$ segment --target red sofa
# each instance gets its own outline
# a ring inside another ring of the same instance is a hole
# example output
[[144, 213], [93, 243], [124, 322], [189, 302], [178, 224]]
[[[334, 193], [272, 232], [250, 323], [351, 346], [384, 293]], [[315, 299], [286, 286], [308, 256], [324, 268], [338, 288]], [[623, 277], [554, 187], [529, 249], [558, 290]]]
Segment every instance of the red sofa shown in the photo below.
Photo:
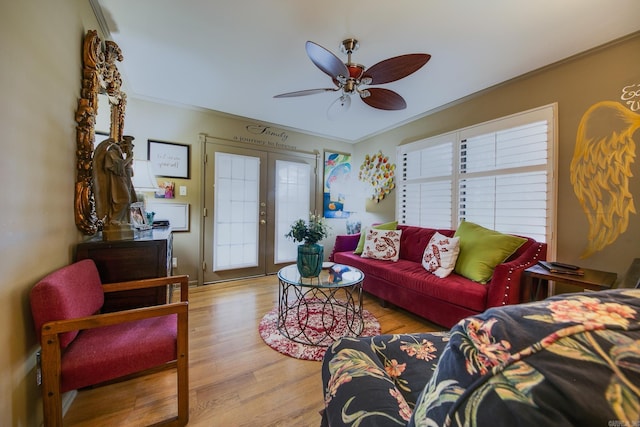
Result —
[[520, 284], [523, 271], [527, 268], [546, 258], [547, 245], [530, 238], [509, 258], [495, 268], [493, 276], [488, 283], [482, 284], [472, 281], [453, 272], [446, 278], [439, 278], [424, 269], [421, 262], [425, 248], [436, 231], [446, 236], [453, 237], [456, 231], [403, 225], [399, 225], [397, 229], [402, 230], [399, 259], [397, 262], [363, 258], [354, 252], [360, 238], [359, 234], [337, 236], [333, 251], [329, 259], [334, 262], [356, 267], [364, 272], [363, 290], [387, 302], [407, 310], [437, 324], [450, 328], [460, 320], [469, 316], [484, 312], [487, 308], [519, 303], [521, 299], [520, 292]]

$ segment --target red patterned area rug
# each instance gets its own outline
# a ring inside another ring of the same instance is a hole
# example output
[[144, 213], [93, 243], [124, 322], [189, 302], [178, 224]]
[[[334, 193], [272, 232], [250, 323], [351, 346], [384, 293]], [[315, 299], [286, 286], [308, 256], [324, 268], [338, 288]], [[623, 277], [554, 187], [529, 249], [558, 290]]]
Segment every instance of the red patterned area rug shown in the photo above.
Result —
[[[324, 314], [325, 324], [329, 328], [330, 336], [335, 337], [353, 335], [348, 328], [344, 307], [333, 307], [332, 314], [327, 304], [312, 302], [304, 305], [300, 312], [295, 315], [291, 313], [287, 317], [287, 329], [290, 335], [295, 336], [301, 331], [300, 324], [306, 325], [303, 332], [313, 340], [322, 344], [316, 346], [298, 343], [284, 336], [278, 329], [278, 308], [274, 308], [263, 317], [259, 325], [259, 332], [265, 343], [275, 350], [288, 356], [304, 360], [321, 361], [326, 351], [327, 347], [333, 343], [334, 339], [330, 337], [325, 338], [326, 332], [322, 319]], [[363, 316], [364, 326], [360, 336], [372, 336], [379, 335], [381, 330], [377, 318], [363, 308]]]

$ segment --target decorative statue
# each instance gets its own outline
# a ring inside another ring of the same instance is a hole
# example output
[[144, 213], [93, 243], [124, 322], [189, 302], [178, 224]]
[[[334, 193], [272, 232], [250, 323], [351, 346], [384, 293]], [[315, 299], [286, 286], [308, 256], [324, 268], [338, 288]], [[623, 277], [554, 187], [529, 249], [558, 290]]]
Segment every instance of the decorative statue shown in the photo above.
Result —
[[117, 142], [110, 138], [100, 143], [95, 149], [93, 161], [93, 171], [94, 191], [96, 207], [96, 212], [98, 219], [103, 225], [103, 239], [108, 240], [132, 239], [134, 235], [131, 220], [130, 205], [137, 201], [136, 194], [132, 184], [133, 142], [133, 136], [123, 136], [123, 141]]

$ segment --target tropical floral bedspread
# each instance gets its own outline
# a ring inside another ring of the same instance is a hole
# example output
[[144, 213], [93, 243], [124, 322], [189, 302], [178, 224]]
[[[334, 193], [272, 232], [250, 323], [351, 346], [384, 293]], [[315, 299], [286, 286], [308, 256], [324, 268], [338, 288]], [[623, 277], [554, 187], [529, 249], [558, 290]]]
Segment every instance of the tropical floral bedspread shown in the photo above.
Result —
[[480, 315], [462, 320], [447, 333], [427, 333], [341, 339], [327, 349], [322, 370], [325, 398], [323, 425], [340, 426], [564, 426], [640, 427], [640, 289], [617, 289], [608, 291], [560, 295], [538, 302], [491, 309]]

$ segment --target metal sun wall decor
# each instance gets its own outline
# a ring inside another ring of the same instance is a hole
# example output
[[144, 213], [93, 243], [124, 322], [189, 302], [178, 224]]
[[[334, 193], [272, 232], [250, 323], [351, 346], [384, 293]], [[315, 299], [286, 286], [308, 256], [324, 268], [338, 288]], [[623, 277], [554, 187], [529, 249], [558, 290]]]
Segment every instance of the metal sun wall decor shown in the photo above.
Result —
[[632, 176], [632, 167], [636, 154], [636, 143], [633, 136], [640, 127], [640, 115], [634, 111], [640, 107], [640, 87], [633, 91], [634, 85], [623, 87], [621, 99], [626, 105], [613, 101], [602, 101], [592, 105], [584, 114], [578, 127], [574, 152], [570, 168], [570, 178], [576, 195], [589, 222], [588, 243], [580, 258], [585, 258], [590, 256], [616, 241], [627, 229], [631, 214], [637, 214], [629, 183]]
[[368, 198], [378, 203], [395, 188], [395, 171], [396, 165], [389, 162], [389, 158], [380, 151], [372, 156], [366, 155], [359, 172], [358, 179], [371, 185], [373, 190]]

